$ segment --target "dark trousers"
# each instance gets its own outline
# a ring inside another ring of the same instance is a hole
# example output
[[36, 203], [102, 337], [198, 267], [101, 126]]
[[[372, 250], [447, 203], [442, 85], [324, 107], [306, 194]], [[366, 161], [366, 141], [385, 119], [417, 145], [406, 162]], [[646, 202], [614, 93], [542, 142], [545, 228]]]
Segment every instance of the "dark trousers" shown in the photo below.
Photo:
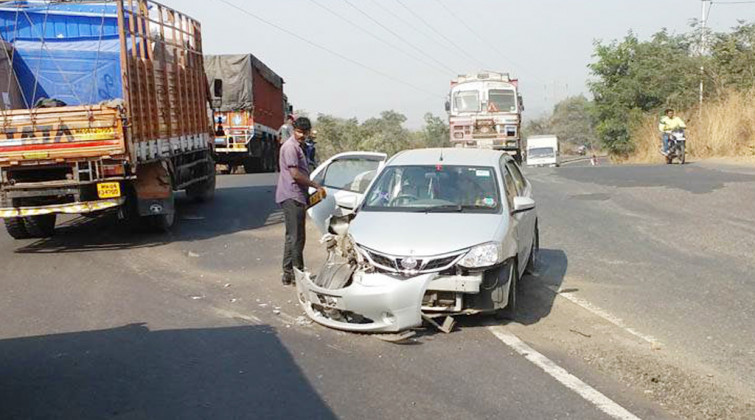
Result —
[[285, 223], [285, 241], [283, 259], [283, 270], [284, 276], [293, 279], [293, 268], [304, 269], [303, 255], [303, 251], [305, 243], [305, 225], [306, 209], [305, 205], [293, 199], [282, 201], [281, 206], [283, 211]]

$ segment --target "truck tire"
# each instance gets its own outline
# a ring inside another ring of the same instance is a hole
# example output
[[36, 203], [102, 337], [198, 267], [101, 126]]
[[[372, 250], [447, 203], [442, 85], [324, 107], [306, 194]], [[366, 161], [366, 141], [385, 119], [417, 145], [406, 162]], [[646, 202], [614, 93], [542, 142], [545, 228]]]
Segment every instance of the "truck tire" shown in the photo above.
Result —
[[15, 218], [8, 218], [4, 219], [5, 226], [8, 233], [11, 237], [18, 240], [31, 238], [31, 236], [28, 232], [26, 228], [25, 224], [22, 218], [17, 217]]
[[45, 215], [23, 217], [23, 222], [28, 233], [33, 238], [47, 238], [53, 236], [55, 228], [56, 218], [56, 214], [49, 214]]
[[191, 185], [186, 190], [187, 196], [191, 199], [198, 202], [206, 202], [211, 200], [214, 198], [216, 186], [216, 178], [215, 165], [211, 158], [209, 159], [208, 170], [208, 179], [204, 181]]

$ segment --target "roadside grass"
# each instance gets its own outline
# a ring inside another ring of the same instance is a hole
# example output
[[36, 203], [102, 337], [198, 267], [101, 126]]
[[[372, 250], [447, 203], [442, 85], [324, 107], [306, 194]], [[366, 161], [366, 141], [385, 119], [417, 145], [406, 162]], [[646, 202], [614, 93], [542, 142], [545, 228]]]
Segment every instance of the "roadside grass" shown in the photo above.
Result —
[[[721, 158], [735, 158], [736, 160], [755, 161], [755, 89], [748, 92], [730, 92], [721, 100], [704, 104], [702, 109], [698, 108], [677, 112], [687, 123], [687, 149], [688, 157], [694, 159]], [[661, 141], [658, 126], [660, 115], [645, 115], [633, 129], [632, 136], [636, 151], [631, 155], [618, 161], [629, 163], [654, 163], [663, 162], [663, 158], [659, 153]]]

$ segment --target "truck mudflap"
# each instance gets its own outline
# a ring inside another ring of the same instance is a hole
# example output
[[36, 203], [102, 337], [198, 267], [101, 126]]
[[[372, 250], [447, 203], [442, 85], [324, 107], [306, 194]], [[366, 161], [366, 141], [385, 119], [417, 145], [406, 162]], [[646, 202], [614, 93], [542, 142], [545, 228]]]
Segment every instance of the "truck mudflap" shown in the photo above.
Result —
[[0, 218], [10, 218], [36, 216], [52, 214], [82, 214], [100, 211], [121, 206], [125, 201], [125, 196], [120, 198], [92, 201], [29, 207], [20, 207], [0, 208]]

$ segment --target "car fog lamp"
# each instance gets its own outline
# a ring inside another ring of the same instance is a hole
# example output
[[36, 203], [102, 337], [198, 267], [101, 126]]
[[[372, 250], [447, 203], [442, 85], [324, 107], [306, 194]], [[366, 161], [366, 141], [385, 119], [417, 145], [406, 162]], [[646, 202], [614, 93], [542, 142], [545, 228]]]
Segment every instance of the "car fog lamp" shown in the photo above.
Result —
[[459, 261], [458, 265], [467, 268], [478, 268], [492, 266], [501, 262], [501, 246], [497, 243], [488, 243], [476, 246], [470, 249], [464, 257]]

